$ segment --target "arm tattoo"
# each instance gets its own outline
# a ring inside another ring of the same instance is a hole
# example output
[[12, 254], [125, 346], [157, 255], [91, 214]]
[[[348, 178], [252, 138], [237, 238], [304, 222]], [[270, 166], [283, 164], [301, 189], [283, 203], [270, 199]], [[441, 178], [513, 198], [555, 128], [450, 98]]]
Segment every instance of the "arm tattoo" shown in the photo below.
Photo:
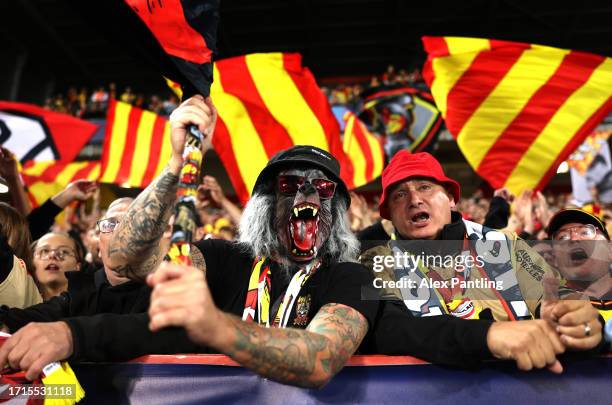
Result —
[[109, 243], [108, 256], [110, 260], [112, 269], [122, 275], [132, 279], [143, 280], [149, 272], [156, 268], [160, 261], [163, 253], [159, 248], [159, 243], [164, 230], [168, 223], [176, 197], [178, 177], [170, 172], [167, 166], [154, 182], [149, 185], [131, 204], [125, 218], [117, 227]]
[[368, 329], [368, 322], [358, 311], [348, 306], [331, 303], [321, 308], [306, 330], [292, 329], [264, 328], [254, 323], [248, 323], [230, 315], [233, 328], [233, 336], [223, 351], [233, 359], [264, 377], [284, 383], [305, 387], [322, 387], [343, 367], [348, 359], [357, 349]]
[[206, 270], [206, 266], [205, 259], [200, 249], [193, 245], [191, 245], [190, 250], [190, 255], [192, 263], [192, 266], [204, 271]]

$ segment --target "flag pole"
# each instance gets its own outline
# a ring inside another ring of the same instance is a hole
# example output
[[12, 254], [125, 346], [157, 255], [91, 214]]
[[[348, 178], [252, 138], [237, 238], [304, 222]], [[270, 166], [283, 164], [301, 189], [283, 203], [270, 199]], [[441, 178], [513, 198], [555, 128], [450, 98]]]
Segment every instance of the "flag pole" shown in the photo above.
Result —
[[188, 126], [183, 156], [183, 162], [179, 177], [177, 196], [178, 200], [175, 207], [175, 217], [172, 230], [171, 245], [168, 254], [172, 262], [180, 264], [191, 265], [190, 246], [198, 226], [197, 211], [195, 206], [203, 159], [203, 153], [202, 148], [206, 135], [199, 131], [195, 125]]

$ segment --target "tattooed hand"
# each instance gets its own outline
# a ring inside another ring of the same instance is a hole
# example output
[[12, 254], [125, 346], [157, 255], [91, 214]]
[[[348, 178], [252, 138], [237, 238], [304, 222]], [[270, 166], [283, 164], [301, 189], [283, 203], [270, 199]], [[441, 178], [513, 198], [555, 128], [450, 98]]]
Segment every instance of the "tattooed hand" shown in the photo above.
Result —
[[147, 282], [153, 289], [149, 308], [150, 324], [150, 330], [157, 331], [168, 326], [179, 326], [185, 328], [191, 340], [201, 345], [209, 345], [214, 341], [221, 312], [214, 304], [203, 271], [196, 268], [165, 262], [154, 273], [148, 276]]
[[247, 322], [219, 310], [214, 304], [203, 272], [195, 268], [165, 263], [146, 280], [153, 289], [149, 311], [151, 330], [155, 331], [168, 326], [184, 327], [192, 340], [198, 344], [211, 347], [231, 357], [237, 362], [262, 376], [284, 383], [306, 387], [322, 387], [341, 369], [360, 344], [368, 329], [367, 321], [357, 310], [344, 305], [331, 303], [323, 306], [310, 323], [307, 330], [294, 329], [264, 328], [253, 322]]
[[186, 100], [176, 109], [171, 114], [170, 119], [172, 150], [172, 158], [170, 164], [170, 168], [173, 173], [178, 174], [182, 163], [182, 158], [187, 132], [187, 127], [194, 124], [206, 137], [203, 147], [205, 151], [210, 148], [212, 135], [216, 124], [217, 116], [217, 112], [210, 97], [204, 99], [201, 95], [196, 95]]

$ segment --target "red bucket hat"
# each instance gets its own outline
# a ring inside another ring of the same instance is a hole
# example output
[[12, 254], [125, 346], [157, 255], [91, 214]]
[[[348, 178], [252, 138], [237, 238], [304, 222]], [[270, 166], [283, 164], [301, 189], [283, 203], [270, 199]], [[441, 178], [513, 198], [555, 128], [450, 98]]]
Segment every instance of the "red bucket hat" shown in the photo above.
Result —
[[379, 205], [379, 211], [382, 218], [390, 219], [390, 214], [387, 207], [386, 201], [391, 187], [397, 183], [408, 179], [412, 177], [424, 177], [433, 179], [444, 186], [451, 193], [457, 203], [460, 198], [460, 186], [458, 182], [447, 177], [444, 172], [440, 164], [431, 154], [424, 152], [412, 154], [406, 150], [402, 150], [395, 155], [382, 173], [382, 179], [383, 193]]

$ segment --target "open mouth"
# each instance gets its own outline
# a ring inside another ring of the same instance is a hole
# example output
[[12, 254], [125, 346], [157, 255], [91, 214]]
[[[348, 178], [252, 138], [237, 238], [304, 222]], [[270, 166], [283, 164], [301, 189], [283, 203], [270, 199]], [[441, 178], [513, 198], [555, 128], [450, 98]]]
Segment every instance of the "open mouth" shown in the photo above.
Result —
[[426, 226], [429, 222], [430, 216], [427, 212], [423, 211], [421, 211], [411, 216], [410, 219], [413, 225], [420, 226]]
[[574, 248], [576, 249], [572, 249], [569, 253], [569, 256], [573, 265], [578, 265], [583, 264], [587, 259], [588, 261], [589, 256], [585, 250], [581, 248]]
[[311, 203], [302, 203], [293, 207], [289, 223], [289, 230], [291, 238], [291, 247], [290, 251], [294, 259], [302, 261], [309, 260], [316, 255], [317, 251], [316, 244], [319, 220], [319, 206]]
[[56, 272], [60, 270], [59, 266], [53, 263], [51, 263], [45, 267], [45, 271], [47, 271]]

